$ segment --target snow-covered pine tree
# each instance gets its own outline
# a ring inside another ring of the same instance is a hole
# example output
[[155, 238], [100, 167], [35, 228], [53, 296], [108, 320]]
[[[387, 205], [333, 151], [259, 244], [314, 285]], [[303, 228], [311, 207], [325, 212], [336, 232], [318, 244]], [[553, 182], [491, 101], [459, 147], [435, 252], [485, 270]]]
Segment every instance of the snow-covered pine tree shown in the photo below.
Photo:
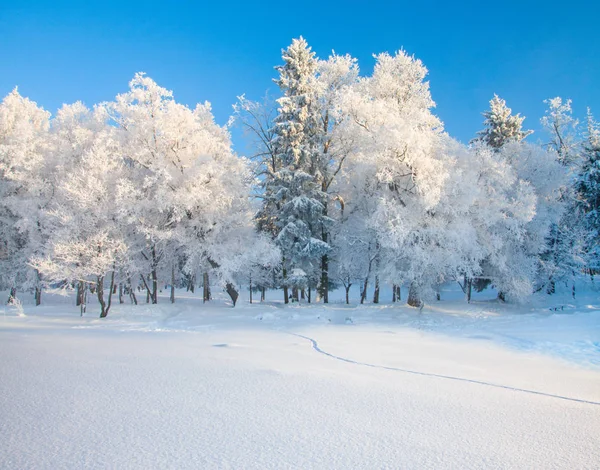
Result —
[[288, 288], [292, 288], [295, 295], [299, 289], [315, 286], [318, 282], [318, 270], [323, 256], [328, 254], [330, 246], [323, 238], [330, 220], [325, 214], [327, 200], [319, 180], [319, 172], [321, 165], [323, 137], [316, 82], [317, 60], [303, 37], [293, 40], [291, 45], [283, 52], [284, 65], [277, 67], [280, 76], [276, 81], [284, 95], [278, 100], [279, 107], [273, 130], [272, 148], [275, 157], [280, 163], [279, 168], [265, 184], [263, 217], [273, 221], [277, 245], [281, 248], [283, 259], [283, 277], [284, 301], [288, 301], [289, 295]]
[[592, 274], [600, 271], [600, 124], [594, 120], [590, 110], [588, 109], [586, 138], [582, 146], [581, 160], [582, 164], [576, 183], [578, 206], [579, 210], [583, 217], [583, 224], [585, 231], [584, 245], [585, 263]]
[[492, 148], [499, 149], [508, 142], [520, 142], [533, 133], [533, 131], [522, 129], [522, 125], [525, 118], [518, 114], [512, 115], [512, 110], [506, 106], [506, 102], [495, 94], [490, 103], [490, 110], [482, 113], [485, 118], [484, 125], [486, 126], [483, 130], [478, 132], [479, 136], [471, 142], [481, 141]]

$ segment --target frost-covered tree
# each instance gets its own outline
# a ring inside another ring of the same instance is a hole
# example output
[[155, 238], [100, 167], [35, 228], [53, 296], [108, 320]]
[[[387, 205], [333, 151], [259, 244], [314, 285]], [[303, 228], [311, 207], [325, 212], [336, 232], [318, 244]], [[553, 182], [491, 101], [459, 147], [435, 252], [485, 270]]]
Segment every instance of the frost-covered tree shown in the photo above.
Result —
[[[50, 281], [65, 281], [78, 284], [81, 296], [81, 284], [93, 286], [100, 306], [100, 318], [106, 317], [111, 307], [116, 274], [126, 266], [129, 255], [127, 243], [122, 233], [118, 211], [122, 201], [119, 200], [119, 189], [123, 176], [123, 163], [118, 146], [109, 138], [109, 132], [105, 131], [97, 133], [90, 147], [69, 164], [69, 171], [63, 177], [55, 189], [55, 197], [46, 212], [52, 229], [46, 244], [45, 257], [31, 259], [33, 263]], [[81, 302], [82, 314], [85, 309], [85, 302]], [[108, 298], [105, 300], [105, 288], [108, 288]]]
[[558, 161], [566, 167], [571, 167], [576, 164], [579, 158], [579, 142], [577, 136], [577, 130], [580, 122], [572, 116], [572, 100], [564, 100], [558, 96], [544, 101], [548, 106], [545, 116], [541, 120], [542, 125], [545, 127], [550, 137], [547, 147], [556, 152]]
[[[276, 233], [276, 243], [282, 249], [284, 300], [288, 301], [288, 287], [293, 288], [296, 299], [298, 289], [305, 288], [316, 282], [315, 275], [322, 257], [330, 252], [330, 246], [322, 238], [330, 219], [325, 215], [326, 197], [319, 182], [319, 174], [322, 164], [322, 146], [321, 117], [316, 86], [317, 59], [304, 39], [295, 39], [283, 53], [284, 65], [277, 67], [280, 76], [276, 82], [284, 95], [278, 101], [278, 114], [274, 121], [272, 145], [275, 158], [280, 162], [279, 167], [270, 180], [266, 182], [262, 218], [271, 219]], [[293, 283], [287, 276], [294, 272]]]
[[579, 213], [583, 216], [582, 224], [585, 231], [583, 247], [587, 267], [594, 273], [600, 271], [600, 153], [600, 125], [594, 120], [590, 110], [588, 109], [586, 138], [582, 146], [581, 158], [582, 162], [580, 171], [576, 181], [576, 187]]
[[382, 54], [376, 56], [377, 62], [372, 76], [362, 79], [359, 85], [347, 91], [343, 104], [351, 118], [346, 130], [353, 138], [353, 156], [345, 168], [348, 193], [342, 193], [349, 214], [359, 210], [368, 228], [364, 233], [374, 235], [374, 241], [366, 243], [378, 254], [371, 266], [376, 283], [380, 275], [394, 283], [405, 279], [412, 287], [411, 302], [416, 305], [421, 303], [420, 295], [431, 281], [429, 266], [439, 264], [431, 257], [425, 264], [418, 253], [428, 255], [428, 241], [421, 236], [428, 213], [439, 203], [447, 176], [450, 162], [440, 146], [441, 122], [430, 112], [434, 104], [425, 77], [428, 72], [420, 61], [400, 50], [396, 55]]
[[545, 284], [547, 292], [551, 294], [555, 289], [555, 282], [559, 280], [573, 280], [575, 273], [581, 268], [582, 262], [581, 252], [585, 229], [581, 219], [577, 199], [576, 176], [579, 172], [581, 145], [578, 135], [578, 122], [572, 115], [571, 100], [563, 100], [559, 97], [544, 101], [549, 107], [541, 121], [551, 139], [545, 147], [563, 167], [563, 171], [567, 177], [560, 186], [561, 200], [565, 207], [561, 219], [551, 226], [547, 241], [548, 249], [540, 256], [541, 274], [540, 285]]
[[41, 253], [45, 232], [42, 210], [52, 196], [52, 163], [47, 157], [49, 114], [27, 98], [21, 97], [16, 88], [0, 103], [0, 286], [11, 290], [9, 301], [15, 298], [17, 288], [35, 290], [36, 305], [41, 302], [41, 286], [39, 272], [29, 266], [28, 261], [30, 257]]
[[518, 115], [512, 115], [512, 110], [508, 108], [505, 101], [495, 94], [490, 103], [490, 109], [482, 114], [485, 118], [484, 124], [485, 128], [478, 132], [479, 137], [472, 142], [480, 141], [491, 148], [498, 149], [502, 147], [509, 142], [521, 142], [534, 131], [523, 131], [522, 126], [525, 118]]

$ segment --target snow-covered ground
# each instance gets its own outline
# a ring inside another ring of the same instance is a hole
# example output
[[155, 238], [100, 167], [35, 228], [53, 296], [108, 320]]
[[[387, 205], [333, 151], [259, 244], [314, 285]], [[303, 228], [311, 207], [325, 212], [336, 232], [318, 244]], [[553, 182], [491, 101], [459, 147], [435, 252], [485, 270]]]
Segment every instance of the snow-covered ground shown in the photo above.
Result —
[[243, 299], [234, 310], [221, 298], [207, 304], [181, 292], [174, 306], [162, 297], [158, 306], [115, 304], [107, 319], [99, 320], [93, 301], [82, 319], [71, 298], [45, 295], [43, 306], [0, 307], [0, 469], [116, 468], [305, 468], [600, 468], [600, 297], [589, 283], [579, 286], [575, 301], [568, 293], [538, 297], [524, 306], [500, 305], [489, 290], [478, 295], [469, 306], [453, 285], [442, 290], [442, 302], [427, 303], [422, 312], [397, 304], [343, 305], [340, 291], [331, 305], [282, 305], [276, 292], [268, 293], [268, 302], [250, 305]]

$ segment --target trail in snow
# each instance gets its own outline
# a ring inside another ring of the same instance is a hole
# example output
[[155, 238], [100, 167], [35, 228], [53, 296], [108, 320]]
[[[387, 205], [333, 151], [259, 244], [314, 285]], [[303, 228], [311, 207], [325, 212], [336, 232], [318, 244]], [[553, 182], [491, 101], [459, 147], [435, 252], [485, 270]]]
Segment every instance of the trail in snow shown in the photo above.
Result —
[[394, 367], [373, 364], [357, 361], [330, 353], [322, 349], [315, 339], [300, 334], [289, 332], [285, 333], [308, 340], [312, 344], [312, 348], [317, 352], [321, 354], [342, 362], [373, 368], [401, 372], [410, 374], [457, 381], [471, 383], [486, 386], [542, 396], [592, 405], [600, 406], [600, 402], [553, 394], [551, 393], [521, 388], [461, 377], [444, 375]]

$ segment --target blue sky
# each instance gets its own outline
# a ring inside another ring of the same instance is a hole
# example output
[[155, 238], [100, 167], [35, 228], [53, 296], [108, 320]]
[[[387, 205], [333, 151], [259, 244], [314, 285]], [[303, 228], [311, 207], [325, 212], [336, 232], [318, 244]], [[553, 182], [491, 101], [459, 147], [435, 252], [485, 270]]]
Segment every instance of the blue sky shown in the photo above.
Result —
[[[538, 125], [545, 108], [543, 100], [556, 95], [572, 99], [576, 116], [584, 117], [587, 105], [600, 117], [600, 36], [597, 29], [600, 2], [575, 0], [568, 2], [473, 1], [455, 2], [332, 2], [320, 1], [274, 2], [201, 2], [131, 2], [121, 1], [37, 2], [0, 0], [0, 95], [4, 96], [17, 84], [21, 93], [53, 112], [62, 104], [81, 100], [88, 105], [110, 99], [124, 90], [136, 71], [144, 71], [161, 85], [173, 90], [177, 100], [192, 106], [197, 102], [211, 101], [217, 122], [225, 124], [238, 94], [258, 100], [268, 88], [275, 93], [273, 67], [281, 63], [281, 49], [302, 34], [321, 58], [333, 51], [358, 57], [362, 74], [371, 73], [374, 53], [404, 49], [420, 58], [428, 68], [433, 98], [437, 103], [437, 112], [449, 133], [465, 143], [481, 128], [482, 114], [494, 93], [501, 95], [513, 110], [527, 116], [526, 127], [536, 130], [530, 140], [544, 139]], [[243, 154], [244, 148], [236, 137], [236, 149]]]

